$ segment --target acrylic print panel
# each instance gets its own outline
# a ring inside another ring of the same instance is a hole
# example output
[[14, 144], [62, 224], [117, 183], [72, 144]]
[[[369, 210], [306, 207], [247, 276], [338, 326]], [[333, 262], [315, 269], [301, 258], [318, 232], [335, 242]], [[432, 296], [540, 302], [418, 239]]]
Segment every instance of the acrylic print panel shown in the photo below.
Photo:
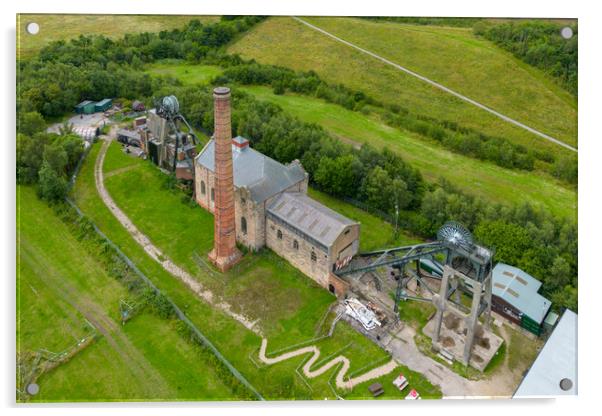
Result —
[[487, 397], [502, 398], [577, 394], [576, 359], [577, 286], [577, 21], [569, 19], [412, 18], [92, 15], [17, 15], [17, 245], [17, 402], [312, 400], [334, 399], [387, 400]]

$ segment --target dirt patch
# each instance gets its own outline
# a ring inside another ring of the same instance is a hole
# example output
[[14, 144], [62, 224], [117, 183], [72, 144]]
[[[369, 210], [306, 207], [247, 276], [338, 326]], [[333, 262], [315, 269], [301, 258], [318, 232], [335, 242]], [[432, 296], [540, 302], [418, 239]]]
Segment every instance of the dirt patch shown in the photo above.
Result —
[[489, 350], [491, 346], [490, 343], [490, 341], [488, 337], [484, 337], [482, 338], [477, 338], [477, 344], [485, 349]]
[[447, 314], [444, 318], [444, 323], [446, 328], [450, 330], [457, 330], [459, 327], [460, 322], [460, 318], [452, 314]]
[[442, 340], [442, 344], [445, 348], [449, 348], [455, 346], [455, 342], [452, 338], [448, 336], [449, 337], [444, 337]]

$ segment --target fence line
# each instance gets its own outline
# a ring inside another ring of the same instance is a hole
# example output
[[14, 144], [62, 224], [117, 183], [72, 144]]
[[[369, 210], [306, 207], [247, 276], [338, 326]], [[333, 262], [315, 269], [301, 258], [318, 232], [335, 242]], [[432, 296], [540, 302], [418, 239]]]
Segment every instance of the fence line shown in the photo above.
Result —
[[[250, 383], [219, 351], [213, 344], [194, 324], [174, 302], [157, 287], [152, 282], [136, 265], [125, 253], [102, 232], [92, 220], [85, 215], [75, 203], [67, 196], [65, 200], [77, 213], [80, 218], [85, 218], [89, 221], [96, 233], [110, 245], [124, 262], [152, 289], [155, 293], [164, 297], [169, 302], [179, 319], [187, 325], [204, 345], [208, 347], [217, 358], [227, 367], [231, 374], [253, 393], [258, 400], [265, 400], [263, 397]], [[83, 163], [83, 161], [90, 151], [93, 146], [89, 146], [82, 155], [75, 170], [70, 183], [69, 190], [73, 187], [77, 175]]]

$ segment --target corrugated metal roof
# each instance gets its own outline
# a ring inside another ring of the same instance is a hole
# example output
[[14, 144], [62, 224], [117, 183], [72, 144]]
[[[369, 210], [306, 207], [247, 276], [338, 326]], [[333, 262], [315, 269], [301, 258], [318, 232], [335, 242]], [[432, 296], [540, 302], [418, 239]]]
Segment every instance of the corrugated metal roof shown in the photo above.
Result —
[[[563, 314], [560, 320], [515, 393], [513, 397], [535, 397], [555, 395], [576, 395], [578, 391], [577, 384], [577, 337], [578, 315], [567, 309]], [[569, 379], [572, 384], [571, 388], [564, 390], [559, 387], [562, 379]]]
[[541, 323], [548, 311], [551, 305], [549, 300], [537, 293], [542, 283], [525, 272], [518, 268], [502, 263], [498, 263], [494, 268], [492, 274], [492, 293], [508, 302], [536, 322]]
[[337, 238], [346, 227], [357, 223], [347, 218], [314, 200], [302, 193], [287, 193], [280, 194], [268, 207], [268, 212], [322, 244], [328, 247], [332, 245]]
[[107, 98], [106, 98], [102, 100], [95, 103], [97, 104], [94, 105], [101, 106], [103, 105], [111, 102], [111, 99]]
[[85, 100], [75, 106], [76, 108], [80, 108], [92, 103], [93, 103], [93, 102], [89, 100]]
[[[299, 163], [292, 163], [286, 166], [264, 155], [248, 146], [242, 149], [232, 144], [234, 183], [236, 187], [247, 187], [253, 200], [259, 203], [305, 179], [306, 173]], [[214, 140], [210, 140], [196, 158], [197, 163], [214, 172]], [[238, 140], [245, 139], [239, 136]]]

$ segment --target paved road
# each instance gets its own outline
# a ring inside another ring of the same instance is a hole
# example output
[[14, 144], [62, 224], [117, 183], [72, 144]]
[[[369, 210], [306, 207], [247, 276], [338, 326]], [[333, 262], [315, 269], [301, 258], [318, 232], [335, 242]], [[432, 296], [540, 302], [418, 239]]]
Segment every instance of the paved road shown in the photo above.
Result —
[[577, 148], [569, 145], [560, 140], [541, 132], [499, 112], [483, 104], [457, 92], [441, 84], [387, 59], [370, 51], [360, 47], [318, 27], [296, 16], [292, 16], [293, 19], [339, 42], [351, 47], [380, 61], [421, 80], [460, 99], [488, 112], [500, 118], [505, 121], [515, 125], [536, 135], [572, 151], [577, 152]]

